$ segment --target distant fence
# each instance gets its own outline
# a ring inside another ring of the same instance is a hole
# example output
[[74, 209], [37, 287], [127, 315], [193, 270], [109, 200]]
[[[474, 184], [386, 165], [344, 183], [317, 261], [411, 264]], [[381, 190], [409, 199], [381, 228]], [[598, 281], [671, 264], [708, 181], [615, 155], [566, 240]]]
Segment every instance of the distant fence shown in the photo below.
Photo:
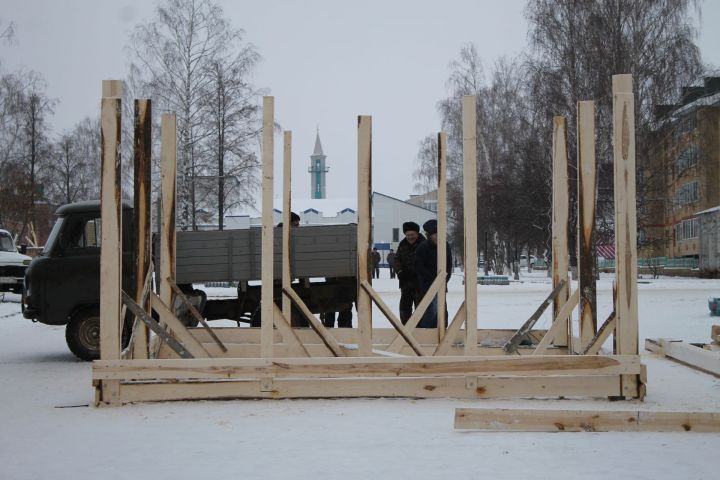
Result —
[[[699, 261], [697, 258], [689, 257], [672, 258], [664, 257], [653, 257], [649, 258], [638, 258], [638, 267], [643, 268], [661, 267], [667, 269], [675, 268], [682, 269], [697, 269], [699, 265]], [[615, 269], [615, 259], [604, 259], [598, 261], [598, 269]]]

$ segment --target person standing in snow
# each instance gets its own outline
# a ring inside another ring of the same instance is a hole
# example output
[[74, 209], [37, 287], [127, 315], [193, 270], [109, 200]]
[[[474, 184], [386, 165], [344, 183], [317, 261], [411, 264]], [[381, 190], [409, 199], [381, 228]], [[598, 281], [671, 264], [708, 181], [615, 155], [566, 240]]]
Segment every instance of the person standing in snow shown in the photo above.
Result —
[[371, 260], [372, 258], [372, 266], [373, 278], [375, 278], [379, 279], [379, 267], [381, 260], [381, 256], [376, 247], [373, 247]]
[[395, 263], [394, 268], [398, 278], [401, 295], [399, 308], [400, 318], [403, 324], [407, 323], [412, 314], [414, 308], [416, 308], [419, 302], [417, 273], [415, 271], [415, 252], [418, 245], [422, 243], [425, 239], [420, 233], [420, 228], [418, 224], [411, 221], [403, 223], [403, 232], [406, 236], [399, 244], [395, 257]]
[[[426, 222], [423, 227], [428, 239], [417, 247], [415, 254], [415, 268], [418, 277], [419, 293], [419, 298], [423, 297], [437, 277], [438, 264], [437, 263], [437, 221], [433, 219]], [[437, 328], [437, 296], [436, 294], [431, 303], [418, 324], [418, 328]], [[450, 278], [452, 270], [452, 256], [449, 244], [446, 243], [446, 285]]]
[[393, 279], [395, 278], [395, 271], [394, 267], [395, 259], [395, 254], [393, 249], [390, 249], [389, 253], [387, 255], [386, 260], [389, 268], [390, 278]]

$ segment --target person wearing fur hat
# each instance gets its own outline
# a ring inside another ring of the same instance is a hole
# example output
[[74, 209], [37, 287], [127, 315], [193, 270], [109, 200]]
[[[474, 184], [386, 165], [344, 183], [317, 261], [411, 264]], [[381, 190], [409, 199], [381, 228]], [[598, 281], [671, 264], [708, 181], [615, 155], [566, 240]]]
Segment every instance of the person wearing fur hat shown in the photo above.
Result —
[[[415, 270], [418, 276], [419, 298], [423, 297], [437, 277], [437, 271], [438, 267], [437, 262], [437, 221], [434, 219], [428, 221], [423, 225], [423, 229], [426, 233], [428, 240], [419, 245], [415, 253]], [[418, 328], [437, 328], [437, 297], [436, 295], [418, 324]], [[452, 257], [450, 245], [446, 243], [446, 285], [450, 278], [452, 270]]]
[[415, 270], [415, 254], [416, 248], [426, 239], [420, 232], [420, 227], [416, 222], [409, 221], [402, 224], [405, 237], [400, 243], [397, 249], [394, 260], [394, 269], [399, 281], [399, 285], [401, 292], [400, 304], [399, 308], [400, 318], [404, 325], [412, 315], [413, 309], [417, 307], [420, 297], [419, 298], [418, 279]]

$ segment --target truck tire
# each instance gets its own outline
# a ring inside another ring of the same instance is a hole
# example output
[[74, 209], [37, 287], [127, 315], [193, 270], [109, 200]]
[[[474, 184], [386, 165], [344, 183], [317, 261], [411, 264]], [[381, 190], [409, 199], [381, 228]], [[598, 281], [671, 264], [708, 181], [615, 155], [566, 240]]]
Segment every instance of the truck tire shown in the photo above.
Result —
[[95, 360], [100, 358], [100, 316], [98, 307], [88, 307], [76, 311], [71, 317], [66, 327], [65, 335], [67, 344], [71, 352], [77, 357], [82, 360], [88, 361]]
[[[78, 310], [72, 315], [66, 327], [65, 335], [67, 344], [72, 353], [82, 360], [89, 361], [100, 359], [100, 335], [99, 306], [89, 306]], [[129, 342], [132, 328], [132, 315], [127, 311], [121, 337], [121, 348], [126, 348]]]

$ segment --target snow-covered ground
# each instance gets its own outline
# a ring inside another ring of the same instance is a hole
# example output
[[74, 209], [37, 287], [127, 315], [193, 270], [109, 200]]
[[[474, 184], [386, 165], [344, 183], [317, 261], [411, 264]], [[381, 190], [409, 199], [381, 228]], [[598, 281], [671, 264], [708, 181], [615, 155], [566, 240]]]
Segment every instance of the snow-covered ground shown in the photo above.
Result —
[[[649, 373], [648, 394], [645, 403], [596, 400], [422, 400], [400, 399], [287, 400], [160, 403], [98, 409], [87, 406], [93, 402], [89, 364], [77, 361], [64, 345], [64, 328], [34, 324], [21, 317], [18, 295], [7, 294], [0, 308], [0, 479], [91, 478], [117, 479], [252, 478], [414, 478], [573, 478], [672, 478], [695, 479], [718, 478], [717, 457], [720, 446], [720, 434], [676, 433], [494, 433], [453, 430], [453, 416], [455, 407], [499, 407], [636, 409], [720, 411], [720, 380], [650, 354], [642, 354]], [[645, 338], [671, 337], [691, 341], [708, 341], [711, 324], [720, 322], [708, 314], [707, 297], [720, 294], [720, 281], [664, 278], [642, 281], [639, 287], [641, 349]], [[479, 327], [518, 328], [550, 292], [550, 284], [544, 272], [535, 272], [508, 286], [478, 286]], [[611, 310], [611, 276], [603, 276], [598, 284], [598, 316], [601, 322]], [[396, 281], [383, 277], [373, 283], [391, 307], [397, 309], [399, 298]], [[451, 280], [448, 302], [451, 316], [461, 301], [461, 276]], [[374, 312], [375, 326], [387, 326], [378, 310]], [[538, 328], [550, 325], [549, 312], [539, 321]], [[221, 289], [211, 289], [210, 295], [227, 294]]]

